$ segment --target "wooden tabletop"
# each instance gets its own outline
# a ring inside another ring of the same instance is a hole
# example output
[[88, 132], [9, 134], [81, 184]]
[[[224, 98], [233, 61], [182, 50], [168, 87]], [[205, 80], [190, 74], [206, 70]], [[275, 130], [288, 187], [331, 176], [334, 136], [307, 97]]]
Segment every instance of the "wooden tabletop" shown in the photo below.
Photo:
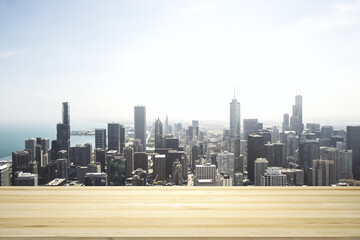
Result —
[[1, 187], [0, 192], [0, 239], [33, 239], [66, 238], [77, 239], [81, 238], [108, 239], [151, 238], [155, 239], [178, 238], [270, 238], [274, 239], [296, 237], [343, 238], [355, 238], [360, 239], [360, 188], [350, 187], [228, 187]]

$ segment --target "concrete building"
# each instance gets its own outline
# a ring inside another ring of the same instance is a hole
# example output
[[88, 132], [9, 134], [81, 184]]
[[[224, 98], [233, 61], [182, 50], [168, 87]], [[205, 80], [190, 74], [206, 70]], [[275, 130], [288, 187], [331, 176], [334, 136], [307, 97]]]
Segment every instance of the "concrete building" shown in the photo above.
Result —
[[286, 186], [287, 184], [287, 177], [286, 175], [281, 173], [281, 168], [277, 167], [268, 167], [266, 171], [261, 177], [261, 186]]
[[243, 182], [244, 178], [242, 173], [241, 172], [237, 172], [235, 173], [234, 182], [234, 186], [243, 186]]
[[37, 142], [36, 144], [36, 139], [34, 138], [27, 138], [29, 139], [25, 139], [25, 150], [28, 150], [30, 153], [30, 161], [34, 161], [35, 159], [36, 154], [35, 150], [36, 146]]
[[302, 186], [304, 183], [304, 171], [301, 169], [297, 169], [283, 168], [280, 170], [282, 174], [286, 175], [287, 179], [287, 185], [290, 186]]
[[105, 173], [86, 173], [85, 176], [85, 182], [84, 180], [85, 186], [107, 186], [107, 174]]
[[166, 155], [164, 154], [157, 154], [154, 156], [153, 165], [153, 173], [155, 181], [166, 181], [167, 178], [166, 173]]
[[132, 176], [132, 173], [135, 168], [134, 167], [133, 149], [129, 146], [124, 149], [124, 156], [126, 168], [126, 177], [128, 177]]
[[233, 186], [233, 180], [226, 172], [222, 171], [223, 172], [218, 172], [217, 175], [217, 186]]
[[227, 173], [233, 180], [234, 178], [234, 154], [226, 151], [219, 154], [218, 154], [217, 158], [218, 164], [218, 170], [219, 172], [223, 171]]
[[108, 123], [108, 151], [113, 150], [119, 151], [120, 153], [120, 124], [118, 123]]
[[15, 185], [15, 181], [14, 183], [15, 177], [15, 172], [21, 171], [24, 172], [31, 172], [30, 165], [30, 152], [25, 150], [23, 151], [17, 151], [12, 153], [12, 184]]
[[313, 160], [318, 159], [320, 159], [320, 152], [319, 141], [315, 140], [305, 140], [299, 143], [299, 163], [300, 167], [304, 170], [304, 184], [310, 186], [314, 185], [313, 184], [312, 182], [313, 178]]
[[10, 186], [11, 184], [11, 164], [7, 163], [0, 163], [0, 186]]
[[256, 158], [263, 158], [264, 156], [264, 145], [263, 136], [251, 134], [248, 136], [248, 140], [247, 149], [248, 147], [247, 154], [248, 152], [247, 164], [248, 178], [251, 183], [254, 183], [255, 179], [255, 174], [254, 176], [255, 170], [254, 166]]
[[172, 182], [176, 185], [180, 185], [180, 187], [183, 183], [183, 181], [182, 166], [179, 160], [175, 160], [172, 166]]
[[38, 175], [36, 174], [29, 173], [25, 173], [21, 171], [19, 171], [15, 173], [14, 178], [14, 186], [38, 186]]
[[91, 161], [92, 149], [92, 145], [89, 143], [87, 143], [83, 145], [78, 144], [74, 147], [71, 147], [70, 150], [69, 158], [71, 163], [72, 163], [76, 166], [87, 166]]
[[215, 182], [216, 172], [216, 166], [210, 163], [207, 163], [203, 165], [196, 165], [195, 168], [195, 177], [198, 179], [213, 179]]
[[95, 148], [99, 148], [106, 149], [106, 129], [95, 129]]
[[330, 160], [322, 160], [317, 159], [313, 160], [313, 186], [329, 186], [333, 184], [335, 184], [335, 178], [334, 161]]
[[146, 152], [146, 107], [144, 106], [135, 106], [134, 109], [134, 125], [135, 135], [135, 139], [140, 139], [143, 146], [143, 151]]
[[340, 150], [340, 174], [339, 179], [352, 179], [353, 177], [352, 162], [353, 164], [353, 154], [352, 150]]
[[254, 168], [255, 166], [254, 173], [255, 178], [254, 185], [257, 186], [261, 186], [261, 178], [264, 173], [265, 173], [268, 168], [268, 162], [266, 158], [257, 158], [255, 161]]
[[106, 172], [106, 153], [105, 149], [101, 148], [96, 148], [94, 152], [95, 158], [95, 162], [96, 162], [100, 163], [101, 167], [101, 172]]
[[352, 166], [353, 172], [353, 178], [359, 180], [360, 180], [360, 126], [347, 126], [346, 131], [347, 135], [346, 140], [346, 149], [348, 150], [352, 150], [353, 160]]
[[244, 136], [244, 140], [248, 140], [248, 136], [251, 134], [257, 134], [258, 130], [264, 129], [263, 128], [263, 124], [258, 122], [258, 119], [243, 119], [243, 126]]
[[77, 166], [76, 169], [76, 173], [77, 179], [78, 181], [83, 183], [85, 181], [85, 177], [87, 173], [99, 173], [101, 172], [101, 168], [100, 164], [96, 163], [95, 164], [93, 163], [94, 164], [89, 164], [86, 166]]
[[146, 171], [148, 171], [148, 157], [147, 153], [143, 152], [136, 152], [133, 154], [134, 162], [134, 169], [136, 169], [140, 168]]

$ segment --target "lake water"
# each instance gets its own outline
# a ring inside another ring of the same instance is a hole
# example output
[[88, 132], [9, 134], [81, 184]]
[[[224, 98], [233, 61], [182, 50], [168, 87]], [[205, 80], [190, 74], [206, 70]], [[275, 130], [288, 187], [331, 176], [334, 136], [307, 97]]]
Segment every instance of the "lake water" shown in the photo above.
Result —
[[[50, 148], [51, 146], [51, 141], [56, 139], [56, 128], [52, 126], [50, 127], [45, 126], [37, 127], [33, 126], [29, 127], [23, 127], [25, 126], [18, 127], [10, 126], [6, 127], [2, 126], [0, 129], [0, 161], [6, 161], [11, 160], [11, 156], [12, 152], [19, 150], [23, 150], [25, 146], [25, 138], [31, 138], [42, 137], [49, 138], [50, 142]], [[71, 137], [70, 142], [71, 146], [75, 146], [77, 144], [91, 143], [94, 149], [95, 143], [95, 136], [91, 135], [79, 136], [75, 135]]]

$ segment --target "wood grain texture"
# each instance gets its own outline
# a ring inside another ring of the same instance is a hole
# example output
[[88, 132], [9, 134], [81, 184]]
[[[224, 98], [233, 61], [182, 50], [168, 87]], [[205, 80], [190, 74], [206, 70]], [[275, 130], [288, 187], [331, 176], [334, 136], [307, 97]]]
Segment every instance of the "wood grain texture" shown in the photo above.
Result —
[[74, 187], [2, 187], [0, 191], [0, 239], [46, 239], [53, 238], [64, 239], [68, 238], [75, 239], [87, 238], [100, 239], [118, 239], [141, 238], [163, 239], [170, 238], [269, 238], [273, 239], [284, 238], [354, 238], [360, 239], [360, 188], [350, 187], [339, 188], [299, 187], [227, 187]]

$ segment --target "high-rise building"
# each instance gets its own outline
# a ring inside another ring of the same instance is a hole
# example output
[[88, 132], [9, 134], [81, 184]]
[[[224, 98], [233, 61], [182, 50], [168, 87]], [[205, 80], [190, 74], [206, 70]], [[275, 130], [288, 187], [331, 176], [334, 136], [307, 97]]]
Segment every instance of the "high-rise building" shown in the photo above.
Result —
[[36, 144], [36, 139], [34, 138], [29, 138], [25, 140], [25, 150], [31, 151], [30, 152], [30, 161], [34, 161], [36, 154], [35, 150], [36, 146], [37, 142]]
[[168, 121], [168, 117], [166, 114], [165, 125], [165, 130], [164, 128], [165, 135], [168, 135], [169, 133], [169, 126]]
[[281, 172], [281, 168], [277, 167], [271, 167], [267, 168], [265, 173], [261, 176], [261, 186], [286, 186], [287, 184], [287, 175], [286, 175]]
[[136, 169], [140, 168], [146, 171], [148, 171], [148, 157], [147, 153], [143, 152], [136, 152], [133, 154], [134, 162], [134, 169]]
[[192, 120], [192, 136], [193, 140], [194, 138], [199, 139], [199, 121], [197, 120]]
[[120, 151], [120, 124], [118, 123], [108, 123], [108, 149], [109, 151], [112, 150]]
[[216, 166], [210, 163], [206, 163], [205, 165], [196, 165], [195, 170], [195, 177], [198, 179], [213, 179], [215, 182], [216, 172]]
[[87, 144], [81, 145], [79, 144], [74, 147], [71, 147], [70, 150], [70, 162], [74, 164], [76, 166], [86, 166], [91, 163], [92, 147], [93, 146], [89, 143], [85, 143]]
[[295, 105], [293, 105], [293, 112], [292, 116], [290, 120], [290, 125], [293, 131], [294, 130], [298, 136], [299, 135], [302, 133], [303, 129], [303, 125], [302, 108], [302, 97], [301, 95], [297, 95], [296, 97], [295, 95]]
[[21, 171], [20, 172], [16, 172], [14, 176], [14, 186], [38, 186], [38, 176], [37, 174], [33, 174], [28, 172], [25, 173]]
[[290, 130], [289, 119], [289, 114], [287, 113], [286, 112], [283, 116], [282, 131], [285, 132], [283, 131], [288, 131]]
[[106, 149], [106, 129], [95, 129], [95, 148], [99, 148]]
[[143, 146], [143, 149], [146, 153], [146, 107], [144, 106], [135, 106], [134, 109], [134, 125], [135, 135], [135, 139], [140, 139]]
[[247, 166], [248, 178], [252, 184], [253, 183], [254, 183], [255, 178], [254, 173], [254, 165], [257, 158], [263, 158], [264, 156], [264, 145], [263, 136], [252, 134], [251, 133], [248, 137], [248, 142], [247, 146], [248, 150], [247, 151], [248, 155], [247, 162]]
[[268, 162], [266, 158], [258, 158], [255, 160], [254, 167], [254, 174], [255, 178], [254, 185], [257, 186], [261, 186], [261, 178], [264, 173], [265, 173], [268, 168]]
[[183, 181], [182, 166], [179, 160], [178, 159], [174, 161], [172, 165], [172, 182], [176, 185], [182, 185], [183, 183]]
[[126, 175], [127, 177], [132, 176], [132, 171], [135, 170], [134, 165], [133, 152], [133, 148], [129, 146], [124, 149], [124, 156], [126, 168]]
[[284, 159], [284, 144], [279, 142], [274, 144], [274, 166], [281, 167], [279, 166], [286, 167], [287, 167], [285, 162]]
[[217, 177], [215, 178], [217, 178], [216, 183], [217, 181], [217, 186], [233, 186], [233, 182], [234, 182], [232, 178], [224, 171], [217, 173]]
[[226, 151], [225, 151], [217, 155], [218, 166], [218, 170], [219, 172], [224, 171], [233, 179], [234, 179], [234, 154]]
[[10, 176], [11, 168], [11, 164], [7, 163], [0, 163], [0, 186], [10, 186], [11, 181]]
[[352, 150], [353, 158], [352, 168], [353, 170], [353, 178], [359, 180], [360, 180], [360, 126], [347, 126], [346, 130], [347, 134], [346, 147], [348, 150]]
[[20, 171], [29, 173], [31, 172], [30, 167], [30, 155], [29, 151], [23, 150], [25, 151], [17, 151], [12, 153], [12, 182], [14, 186], [15, 176], [15, 172], [16, 172]]
[[340, 150], [340, 175], [339, 179], [352, 179], [353, 177], [352, 165], [353, 161], [353, 157], [352, 150]]
[[319, 141], [315, 140], [306, 140], [299, 143], [299, 163], [300, 167], [304, 170], [304, 184], [310, 186], [312, 185], [313, 176], [313, 160], [318, 159], [320, 159], [320, 152]]
[[100, 163], [101, 167], [101, 172], [105, 172], [106, 162], [106, 153], [105, 149], [101, 148], [96, 148], [95, 151], [95, 162], [96, 162]]
[[159, 118], [158, 118], [155, 123], [155, 148], [162, 148], [163, 135], [163, 131], [162, 124]]
[[313, 161], [313, 186], [330, 186], [330, 185], [335, 183], [334, 161], [330, 160], [322, 160], [316, 159], [314, 160]]
[[[243, 164], [239, 161], [241, 161], [240, 156], [241, 149], [240, 140], [240, 130], [241, 126], [240, 119], [240, 104], [234, 96], [234, 98], [230, 104], [230, 152], [234, 154], [234, 170], [237, 171], [243, 171]], [[233, 178], [234, 180], [234, 176], [230, 176]]]
[[243, 123], [244, 139], [247, 140], [249, 135], [252, 134], [257, 134], [258, 130], [264, 129], [263, 128], [263, 124], [258, 122], [258, 119], [243, 119]]
[[122, 154], [124, 153], [125, 143], [126, 142], [125, 129], [124, 125], [120, 125], [120, 153]]
[[107, 182], [108, 182], [107, 178], [107, 174], [105, 173], [86, 173], [85, 176], [85, 180], [84, 182], [85, 186], [107, 186]]
[[333, 135], [333, 130], [334, 132], [333, 126], [322, 126], [321, 129], [321, 138], [323, 138], [330, 139]]
[[165, 181], [167, 176], [166, 175], [166, 155], [164, 154], [157, 154], [154, 156], [153, 165], [153, 169], [154, 177], [155, 181]]
[[66, 150], [69, 155], [70, 147], [70, 122], [69, 107], [68, 102], [63, 102], [62, 105], [62, 123], [57, 124], [57, 145], [58, 151], [62, 150]]

